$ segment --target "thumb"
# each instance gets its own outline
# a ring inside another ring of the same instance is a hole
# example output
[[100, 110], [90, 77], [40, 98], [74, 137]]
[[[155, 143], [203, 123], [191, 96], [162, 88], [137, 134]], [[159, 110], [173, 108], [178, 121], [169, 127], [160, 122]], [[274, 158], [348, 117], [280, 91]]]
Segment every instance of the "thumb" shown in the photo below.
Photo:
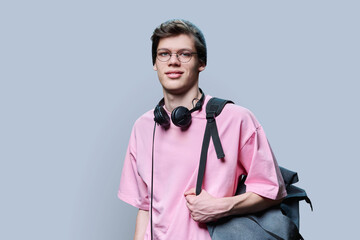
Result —
[[184, 196], [191, 195], [196, 195], [195, 190], [195, 188], [192, 188], [188, 190], [184, 193]]

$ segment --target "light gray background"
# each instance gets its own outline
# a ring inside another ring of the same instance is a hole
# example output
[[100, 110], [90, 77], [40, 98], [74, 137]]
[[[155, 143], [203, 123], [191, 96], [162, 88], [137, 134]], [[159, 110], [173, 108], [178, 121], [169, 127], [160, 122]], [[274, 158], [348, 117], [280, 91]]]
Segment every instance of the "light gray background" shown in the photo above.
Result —
[[311, 212], [306, 204], [301, 204], [301, 231], [306, 239], [354, 239], [357, 232], [356, 216], [359, 212], [358, 202], [359, 120], [359, 55], [359, 1], [246, 1], [215, 3], [207, 1], [129, 1], [58, 1], [1, 1], [0, 6], [0, 102], [1, 106], [0, 143], [0, 182], [1, 186], [0, 211], [0, 239], [109, 240], [132, 238], [137, 210], [116, 198], [124, 156], [133, 122], [144, 112], [154, 107], [161, 97], [161, 88], [151, 64], [151, 33], [157, 25], [170, 18], [184, 18], [194, 22], [203, 30], [208, 43], [208, 67], [200, 76], [200, 85], [207, 94], [230, 99], [252, 110], [264, 127], [280, 165], [299, 171], [300, 186], [306, 189], [313, 202], [315, 211]]

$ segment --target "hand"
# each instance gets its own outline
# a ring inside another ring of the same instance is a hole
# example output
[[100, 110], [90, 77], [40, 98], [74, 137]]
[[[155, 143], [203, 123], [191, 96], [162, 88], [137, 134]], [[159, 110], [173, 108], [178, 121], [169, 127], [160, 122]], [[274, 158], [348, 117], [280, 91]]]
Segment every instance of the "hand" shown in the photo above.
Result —
[[214, 221], [226, 215], [226, 213], [230, 211], [231, 206], [228, 201], [224, 198], [216, 198], [212, 196], [203, 189], [200, 194], [196, 197], [195, 189], [193, 188], [184, 193], [187, 202], [187, 206], [190, 212], [191, 216], [194, 221], [204, 223]]

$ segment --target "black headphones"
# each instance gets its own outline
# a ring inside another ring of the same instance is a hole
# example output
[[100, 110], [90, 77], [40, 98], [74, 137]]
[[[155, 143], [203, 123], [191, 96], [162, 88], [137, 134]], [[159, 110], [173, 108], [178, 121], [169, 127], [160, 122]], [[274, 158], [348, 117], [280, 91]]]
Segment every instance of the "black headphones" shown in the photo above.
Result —
[[[205, 99], [205, 95], [201, 89], [199, 87], [199, 90], [202, 95], [199, 101], [198, 101], [193, 109], [189, 110], [185, 107], [181, 106], [177, 107], [172, 111], [171, 115], [171, 119], [174, 124], [175, 125], [182, 128], [186, 128], [190, 126], [191, 122], [191, 113], [197, 110], [201, 109]], [[160, 100], [160, 101], [154, 110], [154, 121], [166, 129], [170, 127], [170, 119], [165, 109], [163, 108], [164, 104], [164, 98]]]

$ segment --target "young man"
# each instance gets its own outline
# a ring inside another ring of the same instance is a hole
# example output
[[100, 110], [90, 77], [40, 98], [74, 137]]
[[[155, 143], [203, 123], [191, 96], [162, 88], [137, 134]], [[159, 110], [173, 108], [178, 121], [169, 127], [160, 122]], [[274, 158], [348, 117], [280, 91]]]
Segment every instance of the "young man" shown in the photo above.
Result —
[[[217, 159], [214, 147], [210, 144], [202, 192], [196, 197], [195, 190], [201, 148], [206, 122], [205, 106], [211, 97], [202, 95], [198, 85], [199, 73], [206, 68], [206, 47], [205, 40], [200, 30], [190, 22], [182, 20], [170, 20], [156, 28], [151, 38], [153, 43], [152, 47], [153, 67], [157, 74], [163, 89], [164, 98], [155, 109], [147, 112], [136, 121], [133, 127], [123, 169], [118, 195], [121, 200], [139, 208], [134, 239], [158, 239], [165, 240], [182, 239], [211, 240], [205, 223], [230, 215], [251, 213], [262, 210], [280, 202], [286, 194], [284, 183], [261, 126], [249, 110], [233, 104], [227, 104], [220, 115], [216, 119], [219, 134], [226, 157], [222, 159]], [[246, 174], [247, 193], [234, 197], [239, 177], [241, 174]], [[180, 105], [192, 111], [183, 122], [184, 109]], [[154, 130], [154, 115], [157, 122]]]

